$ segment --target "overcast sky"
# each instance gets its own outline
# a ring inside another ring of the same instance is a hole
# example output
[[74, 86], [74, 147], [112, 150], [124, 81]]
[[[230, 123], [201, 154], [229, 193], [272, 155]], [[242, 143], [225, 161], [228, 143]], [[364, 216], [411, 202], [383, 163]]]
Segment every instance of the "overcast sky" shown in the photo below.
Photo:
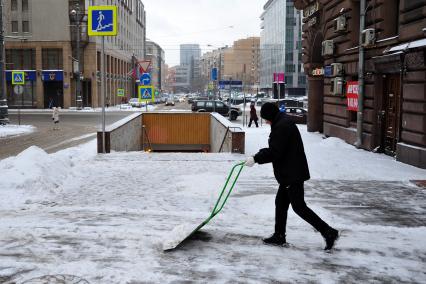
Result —
[[234, 41], [243, 38], [260, 35], [260, 16], [263, 11], [263, 5], [268, 1], [264, 0], [149, 0], [143, 0], [145, 7], [147, 18], [147, 38], [159, 44], [165, 50], [166, 63], [172, 66], [179, 64], [179, 45], [186, 43], [200, 44], [203, 53], [209, 50], [215, 49], [227, 45], [232, 45]]

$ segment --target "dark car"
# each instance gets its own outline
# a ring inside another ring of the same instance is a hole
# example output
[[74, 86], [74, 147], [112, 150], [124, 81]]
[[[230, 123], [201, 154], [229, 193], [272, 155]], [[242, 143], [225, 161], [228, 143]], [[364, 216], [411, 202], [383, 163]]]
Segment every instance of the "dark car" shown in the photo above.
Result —
[[192, 105], [191, 110], [195, 112], [216, 112], [224, 116], [229, 116], [230, 114], [230, 120], [236, 120], [238, 116], [242, 114], [242, 112], [239, 108], [230, 106], [232, 107], [229, 110], [229, 106], [225, 104], [225, 103], [221, 101], [203, 100], [197, 100], [192, 103]]
[[307, 110], [303, 108], [299, 107], [286, 107], [285, 112], [288, 118], [295, 122], [297, 124], [306, 124], [307, 120]]

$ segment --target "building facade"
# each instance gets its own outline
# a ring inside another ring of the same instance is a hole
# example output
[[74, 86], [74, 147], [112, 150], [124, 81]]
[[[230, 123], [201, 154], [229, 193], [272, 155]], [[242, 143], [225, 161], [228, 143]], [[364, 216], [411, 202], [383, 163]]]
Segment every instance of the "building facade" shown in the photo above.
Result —
[[284, 73], [287, 95], [292, 96], [298, 96], [305, 95], [306, 91], [306, 77], [303, 71], [301, 60], [301, 13], [295, 9], [294, 5], [292, 0], [269, 0], [264, 6], [264, 11], [261, 16], [260, 59], [260, 86], [264, 91], [271, 92], [273, 87], [274, 79], [274, 73]]
[[[145, 12], [142, 0], [6, 0], [5, 5], [5, 13], [4, 17], [6, 40], [5, 44], [6, 54], [6, 80], [9, 107], [45, 108], [55, 106], [67, 108], [77, 106], [77, 98], [81, 95], [83, 107], [97, 107], [101, 106], [100, 85], [101, 38], [97, 37], [87, 37], [87, 10], [89, 5], [117, 5], [119, 24], [118, 37], [106, 37], [105, 42], [106, 90], [106, 103], [112, 105], [120, 103], [122, 98], [117, 97], [117, 89], [125, 89], [126, 95], [130, 97], [135, 95], [135, 79], [132, 72], [138, 61], [144, 59], [145, 41]], [[26, 80], [24, 95], [15, 97], [12, 90], [11, 77], [12, 70], [25, 70]], [[78, 75], [81, 82], [81, 93], [77, 93], [76, 87]], [[81, 48], [77, 51], [77, 34], [79, 34]], [[80, 59], [77, 63], [78, 52]], [[57, 15], [52, 17], [46, 15]]]
[[201, 50], [199, 44], [180, 44], [180, 66], [189, 66], [190, 78], [190, 87], [188, 91], [199, 91], [202, 87], [200, 84], [201, 70], [200, 66]]
[[156, 90], [163, 91], [165, 84], [165, 55], [164, 51], [157, 43], [150, 41], [146, 41], [146, 57], [145, 55], [146, 60], [150, 60], [151, 62], [150, 75], [151, 73], [151, 84], [155, 86]]
[[186, 65], [180, 65], [169, 68], [168, 82], [169, 80], [170, 84], [173, 93], [178, 93], [182, 92], [186, 93], [191, 91], [191, 73], [190, 66]]
[[[351, 144], [358, 142], [358, 146], [368, 150], [375, 150], [395, 156], [400, 161], [426, 169], [426, 29], [425, 2], [420, 0], [353, 1], [347, 0], [318, 1], [306, 0], [296, 0], [294, 5], [304, 13], [303, 28], [303, 60], [309, 83], [309, 104], [308, 131], [320, 131], [329, 136], [339, 137]], [[366, 10], [365, 22], [362, 22], [361, 10]], [[361, 9], [365, 1], [365, 8]]]
[[255, 93], [257, 90], [259, 82], [259, 77], [260, 37], [250, 37], [245, 39], [241, 39], [234, 42], [233, 46], [225, 50], [224, 49], [223, 63], [223, 69], [222, 76], [223, 78], [242, 81], [244, 90], [251, 93]]

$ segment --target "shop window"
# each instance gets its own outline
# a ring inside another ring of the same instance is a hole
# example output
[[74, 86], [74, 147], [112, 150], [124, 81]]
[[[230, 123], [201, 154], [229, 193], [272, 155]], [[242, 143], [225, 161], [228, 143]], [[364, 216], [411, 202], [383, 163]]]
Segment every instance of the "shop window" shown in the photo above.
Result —
[[8, 63], [6, 66], [8, 70], [35, 70], [35, 49], [7, 49], [6, 52], [6, 62]]
[[62, 49], [43, 49], [42, 52], [42, 68], [45, 70], [62, 70], [63, 68], [63, 60]]

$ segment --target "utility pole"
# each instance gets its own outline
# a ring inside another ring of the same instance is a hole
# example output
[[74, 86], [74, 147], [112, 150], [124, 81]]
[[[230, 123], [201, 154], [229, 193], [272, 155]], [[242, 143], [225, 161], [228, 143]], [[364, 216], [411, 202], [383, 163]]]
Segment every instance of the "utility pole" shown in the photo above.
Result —
[[358, 101], [357, 124], [357, 139], [354, 145], [358, 148], [362, 148], [363, 140], [363, 116], [364, 106], [363, 108], [364, 100], [364, 87], [365, 81], [364, 74], [364, 70], [365, 52], [362, 41], [362, 32], [365, 28], [366, 1], [367, 0], [360, 0], [360, 21], [359, 44], [359, 53], [358, 76], [359, 88]]
[[74, 71], [76, 78], [76, 105], [77, 109], [82, 109], [81, 85], [81, 73], [80, 66], [81, 68], [80, 59], [80, 45], [81, 27], [80, 29], [81, 23], [80, 24], [81, 18], [81, 16], [79, 3], [75, 3], [75, 9], [72, 10], [71, 13], [74, 17], [76, 24], [76, 57], [77, 67]]
[[3, 17], [3, 0], [0, 0], [0, 124], [8, 123], [9, 122], [8, 115], [8, 108], [6, 95], [5, 88], [5, 80], [4, 76], [5, 72], [4, 73], [5, 68], [4, 43]]

